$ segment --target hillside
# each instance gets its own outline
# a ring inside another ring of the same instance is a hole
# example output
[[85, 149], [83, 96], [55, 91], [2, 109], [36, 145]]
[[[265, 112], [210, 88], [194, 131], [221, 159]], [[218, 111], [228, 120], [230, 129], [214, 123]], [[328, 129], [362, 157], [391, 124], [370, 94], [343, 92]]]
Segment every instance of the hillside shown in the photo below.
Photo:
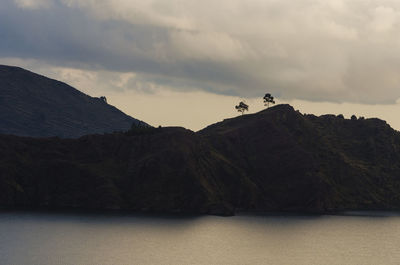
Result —
[[8, 66], [0, 65], [0, 133], [23, 136], [42, 137], [57, 136], [67, 138], [74, 138], [89, 134], [110, 132], [130, 129], [131, 124], [139, 121], [127, 115], [100, 99], [91, 97], [66, 84], [28, 71], [21, 68]]
[[207, 138], [218, 151], [241, 168], [247, 169], [246, 175], [256, 182], [275, 209], [315, 209], [319, 211], [332, 211], [356, 209], [398, 209], [400, 205], [400, 133], [394, 130], [384, 121], [377, 119], [365, 119], [351, 120], [332, 115], [324, 115], [319, 117], [312, 115], [303, 115], [288, 105], [279, 105], [256, 114], [230, 119], [211, 126], [200, 132], [202, 136]]
[[400, 134], [383, 121], [376, 119], [347, 120], [333, 115], [315, 116], [301, 114], [288, 105], [279, 105], [255, 114], [245, 115], [212, 125], [197, 133], [181, 128], [147, 128], [139, 127], [128, 132], [102, 135], [90, 135], [75, 139], [60, 139], [56, 138], [38, 139], [10, 136], [0, 136], [0, 205], [4, 207], [51, 208], [122, 209], [137, 211], [233, 214], [238, 211], [293, 211], [326, 213], [347, 210], [365, 210], [369, 209], [396, 210], [400, 208]]

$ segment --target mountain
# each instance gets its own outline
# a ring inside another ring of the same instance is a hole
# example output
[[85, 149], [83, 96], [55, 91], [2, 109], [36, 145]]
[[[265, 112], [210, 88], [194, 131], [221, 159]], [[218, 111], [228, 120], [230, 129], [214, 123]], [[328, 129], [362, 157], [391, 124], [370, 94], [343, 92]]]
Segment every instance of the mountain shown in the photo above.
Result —
[[103, 133], [130, 129], [132, 123], [139, 123], [141, 122], [125, 114], [116, 108], [108, 104], [103, 100], [99, 98], [94, 98], [87, 95], [66, 84], [28, 71], [21, 68], [8, 66], [0, 65], [0, 133], [35, 137], [42, 137], [57, 136], [67, 138], [74, 138], [88, 134]]
[[345, 119], [341, 116], [327, 115], [322, 116], [304, 115], [287, 105], [279, 105], [254, 114], [243, 115], [214, 124], [196, 133], [179, 127], [156, 128], [138, 126], [129, 131], [102, 135], [89, 135], [76, 139], [45, 138], [41, 139], [28, 138], [6, 135], [0, 136], [0, 206], [8, 208], [51, 208], [122, 209], [136, 211], [205, 213], [229, 215], [239, 211], [275, 211], [329, 213], [348, 210], [400, 210], [400, 134], [380, 119]]

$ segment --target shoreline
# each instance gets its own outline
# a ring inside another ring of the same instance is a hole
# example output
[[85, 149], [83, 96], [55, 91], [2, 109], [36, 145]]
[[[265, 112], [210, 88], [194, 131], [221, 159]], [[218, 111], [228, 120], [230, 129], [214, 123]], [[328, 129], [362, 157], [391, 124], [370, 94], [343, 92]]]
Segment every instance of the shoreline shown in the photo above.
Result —
[[118, 217], [161, 218], [181, 219], [209, 217], [210, 216], [227, 218], [232, 217], [310, 217], [334, 216], [351, 217], [400, 217], [400, 210], [350, 210], [334, 212], [331, 211], [327, 212], [323, 212], [315, 213], [317, 212], [285, 211], [239, 211], [232, 215], [207, 214], [183, 212], [166, 212], [140, 211], [118, 210], [104, 210], [82, 209], [40, 209], [24, 208], [10, 209], [0, 208], [0, 215], [5, 214], [10, 214], [14, 213], [19, 214], [55, 215], [78, 216]]

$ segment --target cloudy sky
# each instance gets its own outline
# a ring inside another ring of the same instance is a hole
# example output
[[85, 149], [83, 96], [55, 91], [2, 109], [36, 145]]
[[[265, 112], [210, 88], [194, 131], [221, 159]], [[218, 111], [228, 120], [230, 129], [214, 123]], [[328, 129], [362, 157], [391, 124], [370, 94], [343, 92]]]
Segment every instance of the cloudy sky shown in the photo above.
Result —
[[151, 0], [0, 0], [0, 64], [17, 65], [65, 82], [92, 96], [106, 95], [109, 102], [134, 117], [155, 125], [178, 125], [197, 130], [211, 123], [237, 115], [233, 106], [243, 99], [250, 105], [250, 112], [263, 109], [262, 96], [268, 92], [275, 96], [279, 103], [289, 103], [304, 113], [341, 113], [348, 117], [352, 114], [385, 119], [396, 129], [400, 129], [400, 99], [400, 1], [392, 0]]

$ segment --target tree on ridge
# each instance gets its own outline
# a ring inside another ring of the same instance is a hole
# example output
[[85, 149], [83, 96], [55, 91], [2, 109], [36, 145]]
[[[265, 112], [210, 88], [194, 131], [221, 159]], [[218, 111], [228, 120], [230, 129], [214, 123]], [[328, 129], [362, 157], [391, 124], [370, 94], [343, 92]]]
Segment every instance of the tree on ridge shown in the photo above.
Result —
[[242, 116], [245, 111], [248, 111], [249, 106], [242, 101], [236, 106], [235, 107], [235, 108], [237, 111], [242, 113]]
[[264, 103], [264, 105], [267, 106], [268, 109], [270, 103], [273, 104], [275, 104], [274, 97], [270, 95], [272, 94], [268, 93], [263, 97]]

